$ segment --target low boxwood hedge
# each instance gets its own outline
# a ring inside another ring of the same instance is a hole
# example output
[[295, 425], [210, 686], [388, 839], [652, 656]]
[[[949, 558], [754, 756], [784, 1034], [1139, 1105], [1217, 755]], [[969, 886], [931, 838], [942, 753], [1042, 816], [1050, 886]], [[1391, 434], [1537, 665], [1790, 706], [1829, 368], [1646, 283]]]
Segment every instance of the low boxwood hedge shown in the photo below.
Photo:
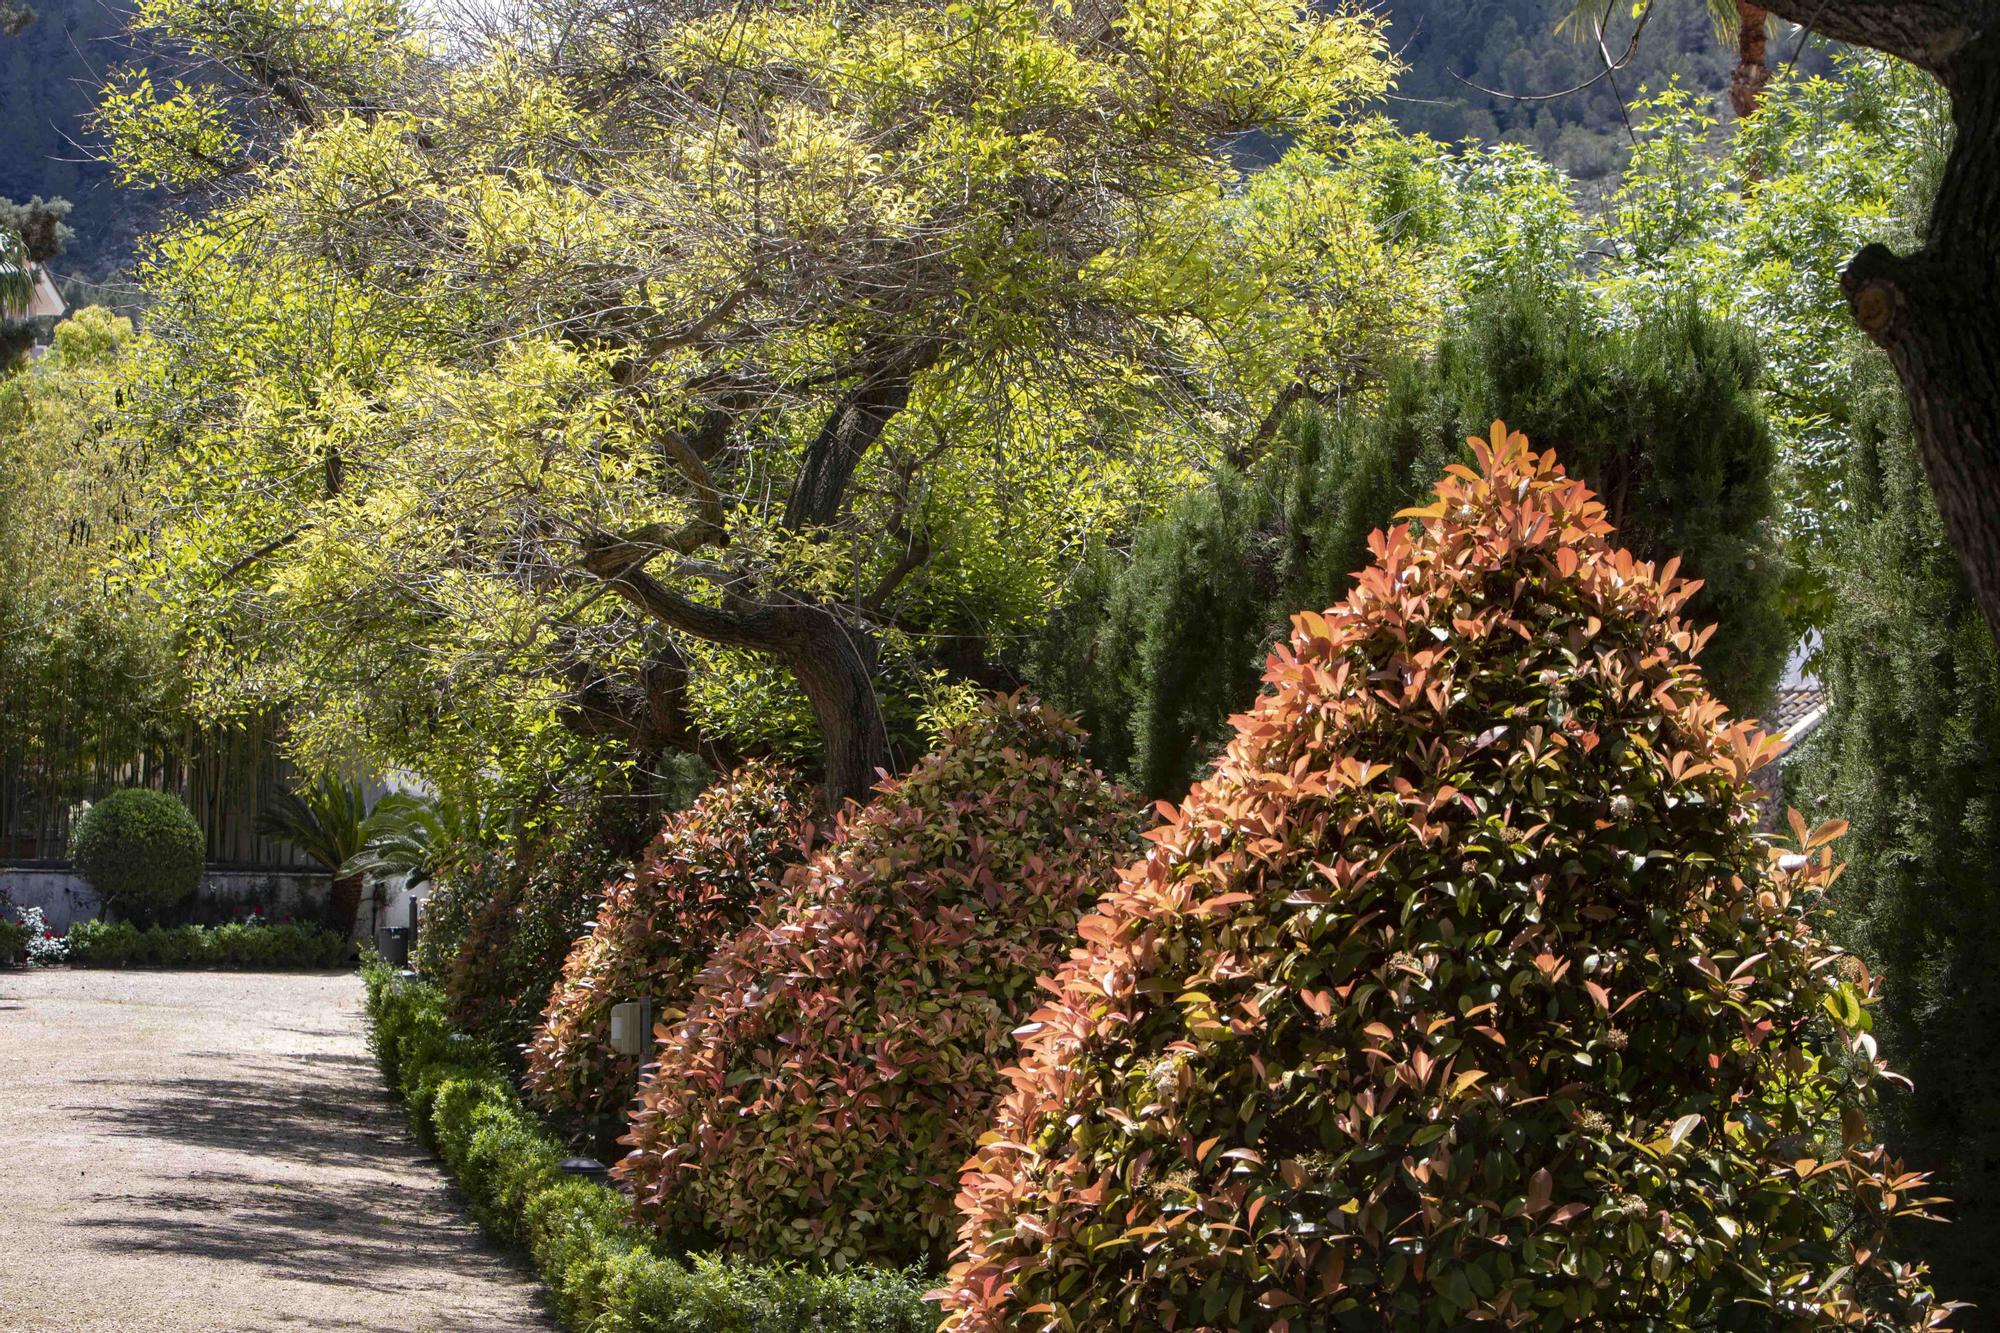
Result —
[[189, 925], [141, 929], [131, 923], [94, 920], [73, 924], [67, 935], [70, 963], [85, 966], [141, 966], [275, 969], [336, 967], [346, 959], [349, 941], [338, 933], [315, 925], [230, 923], [211, 928]]
[[563, 1146], [519, 1102], [497, 1050], [452, 1028], [441, 991], [373, 962], [365, 967], [371, 1044], [390, 1086], [399, 1094], [415, 1130], [451, 1168], [476, 1220], [493, 1238], [530, 1254], [565, 1328], [587, 1333], [932, 1333], [939, 1318], [921, 1295], [932, 1283], [917, 1273], [864, 1268], [833, 1272], [675, 1252], [661, 1237], [631, 1220], [625, 1198], [609, 1188], [562, 1173]]

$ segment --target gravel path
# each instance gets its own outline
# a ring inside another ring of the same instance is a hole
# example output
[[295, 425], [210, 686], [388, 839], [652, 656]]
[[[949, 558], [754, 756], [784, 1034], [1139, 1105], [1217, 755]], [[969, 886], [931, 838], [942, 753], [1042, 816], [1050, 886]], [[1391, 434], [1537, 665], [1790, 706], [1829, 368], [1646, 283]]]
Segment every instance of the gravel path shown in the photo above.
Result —
[[359, 979], [353, 975], [77, 970], [0, 971], [0, 1331], [117, 1330], [121, 1333], [236, 1333], [251, 1330], [367, 1330], [385, 1333], [508, 1333], [554, 1329], [527, 1269], [482, 1240], [432, 1158], [415, 1143], [365, 1049]]

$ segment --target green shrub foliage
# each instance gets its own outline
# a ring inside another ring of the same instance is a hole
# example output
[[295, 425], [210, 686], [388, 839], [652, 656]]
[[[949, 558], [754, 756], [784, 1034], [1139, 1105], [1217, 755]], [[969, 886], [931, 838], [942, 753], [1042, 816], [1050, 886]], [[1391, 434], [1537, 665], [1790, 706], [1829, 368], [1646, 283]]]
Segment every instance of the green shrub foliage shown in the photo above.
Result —
[[951, 1329], [1453, 1330], [1467, 1328], [1913, 1328], [1934, 1326], [1919, 1274], [1884, 1258], [1884, 1223], [1923, 1202], [1865, 1133], [1875, 1067], [1864, 1008], [1874, 983], [1814, 933], [1832, 862], [1824, 830], [1783, 861], [1758, 840], [1751, 772], [1776, 744], [1729, 720], [1691, 665], [1702, 636], [1679, 618], [1689, 585], [1611, 546], [1601, 504], [1497, 423], [1477, 462], [1439, 486], [1437, 501], [1374, 543], [1376, 559], [1341, 605], [1302, 616], [1221, 761], [1079, 930], [1085, 945], [1057, 977], [995, 1125], [963, 1179], [964, 1253], [942, 1293]]
[[1088, 766], [1077, 727], [1018, 694], [991, 701], [842, 826], [830, 848], [790, 876], [780, 898], [713, 959], [686, 1020], [663, 1036], [618, 1167], [641, 1213], [672, 1235], [703, 1236], [755, 1255], [837, 1263], [942, 1261], [953, 1229], [952, 1182], [1003, 1085], [994, 1056], [1030, 1004], [1036, 978], [1061, 960], [1078, 915], [1134, 846], [1139, 823], [1128, 796]]
[[517, 1063], [540, 1023], [541, 1012], [576, 940], [587, 928], [609, 882], [623, 875], [647, 835], [638, 825], [639, 811], [622, 809], [615, 798], [593, 798], [587, 807], [566, 811], [549, 833], [519, 833], [503, 847], [470, 848], [453, 857], [425, 905], [411, 959], [418, 972], [444, 989], [454, 1023], [498, 1047]]
[[171, 794], [142, 787], [116, 791], [89, 808], [76, 828], [72, 849], [73, 863], [111, 910], [139, 922], [150, 922], [187, 904], [199, 886], [205, 861], [205, 837], [186, 806]]
[[1686, 605], [1690, 621], [1716, 630], [1700, 664], [1706, 684], [1719, 700], [1741, 715], [1756, 715], [1765, 709], [1793, 642], [1783, 611], [1787, 569], [1773, 532], [1775, 445], [1755, 394], [1760, 362], [1749, 333], [1703, 312], [1693, 300], [1668, 305], [1634, 328], [1608, 328], [1581, 296], [1530, 289], [1501, 290], [1487, 309], [1475, 311], [1464, 334], [1446, 338], [1432, 371], [1438, 380], [1437, 414], [1454, 437], [1479, 433], [1500, 414], [1557, 457], [1597, 492], [1626, 550], [1657, 565], [1678, 557], [1684, 573], [1703, 584]]
[[867, 1268], [835, 1273], [663, 1252], [651, 1231], [630, 1221], [626, 1201], [615, 1191], [562, 1174], [563, 1147], [515, 1098], [499, 1050], [452, 1028], [446, 995], [431, 985], [404, 982], [380, 964], [366, 968], [371, 1046], [418, 1133], [450, 1167], [479, 1224], [490, 1236], [531, 1256], [564, 1329], [586, 1333], [929, 1333], [937, 1318], [921, 1301], [922, 1283], [914, 1274]]
[[1807, 746], [1802, 793], [1818, 808], [1851, 821], [1852, 831], [1842, 845], [1848, 869], [1836, 888], [1840, 939], [1886, 975], [1876, 1028], [1886, 1057], [1913, 1078], [1915, 1091], [1887, 1095], [1885, 1137], [1915, 1167], [1931, 1170], [1953, 1202], [1949, 1225], [1914, 1225], [1908, 1238], [1930, 1261], [1941, 1295], [2000, 1311], [2000, 1068], [1979, 1055], [2000, 1040], [2000, 763], [2000, 658], [1948, 542], [1914, 444], [1900, 392], [1891, 380], [1866, 395], [1873, 405], [1855, 432], [1847, 479], [1848, 519], [1832, 554], [1836, 581], [1819, 664], [1829, 696], [1829, 716]]
[[532, 1101], [550, 1113], [590, 1125], [613, 1118], [622, 1126], [622, 1112], [637, 1090], [641, 1060], [610, 1049], [610, 1010], [615, 1003], [650, 997], [659, 1021], [669, 1021], [685, 1008], [698, 974], [714, 951], [748, 924], [757, 900], [811, 849], [813, 830], [811, 802], [796, 774], [777, 764], [759, 761], [744, 765], [709, 789], [691, 808], [670, 816], [633, 873], [612, 881], [589, 933], [575, 943], [529, 1049], [525, 1087]]
[[82, 966], [137, 966], [265, 969], [326, 968], [338, 966], [348, 957], [347, 936], [315, 925], [234, 923], [208, 928], [192, 925], [140, 929], [129, 922], [91, 921], [73, 924], [66, 935], [70, 963]]
[[1300, 410], [1288, 420], [1271, 455], [1246, 474], [1229, 468], [1134, 535], [1129, 555], [1100, 545], [1092, 550], [1030, 650], [1028, 673], [1056, 704], [1074, 712], [1089, 732], [1098, 761], [1150, 797], [1183, 790], [1223, 744], [1229, 714], [1252, 695], [1291, 607], [1325, 604], [1347, 587], [1367, 555], [1366, 537], [1462, 452], [1457, 435], [1389, 430], [1386, 425], [1419, 414], [1426, 385], [1422, 369], [1410, 365], [1391, 378], [1385, 412], [1378, 418]]
[[20, 921], [10, 918], [8, 914], [10, 905], [4, 893], [0, 891], [0, 967], [21, 961], [24, 957], [30, 933], [28, 927]]
[[1103, 765], [1152, 798], [1180, 793], [1222, 747], [1229, 714], [1253, 694], [1269, 649], [1282, 640], [1295, 607], [1328, 605], [1344, 594], [1367, 557], [1367, 535], [1421, 495], [1448, 464], [1465, 460], [1461, 441], [1501, 413], [1554, 450], [1608, 499], [1612, 520], [1633, 552], [1656, 563], [1676, 554], [1704, 585], [1689, 607], [1693, 620], [1719, 626], [1702, 668], [1722, 701], [1745, 713], [1763, 709], [1790, 644], [1782, 612], [1785, 566], [1770, 537], [1774, 448], [1753, 392], [1758, 362], [1747, 336], [1687, 305], [1633, 330], [1607, 329], [1579, 295], [1503, 288], [1486, 295], [1427, 361], [1393, 367], [1378, 405], [1337, 415], [1301, 409], [1247, 476], [1229, 470], [1134, 535], [1129, 555], [1099, 547], [1088, 558], [1029, 653], [1028, 674], [1052, 701], [1079, 716]]

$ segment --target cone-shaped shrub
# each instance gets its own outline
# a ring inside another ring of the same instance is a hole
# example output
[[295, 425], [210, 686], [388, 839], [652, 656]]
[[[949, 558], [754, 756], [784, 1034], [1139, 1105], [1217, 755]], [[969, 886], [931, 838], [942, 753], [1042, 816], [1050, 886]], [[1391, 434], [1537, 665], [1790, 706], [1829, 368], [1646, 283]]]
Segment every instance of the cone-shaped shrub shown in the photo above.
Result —
[[589, 1124], [622, 1117], [638, 1086], [641, 1060], [610, 1048], [610, 1011], [617, 1002], [651, 998], [662, 1021], [684, 1009], [702, 967], [716, 949], [749, 923], [759, 898], [808, 853], [813, 835], [810, 802], [794, 773], [780, 765], [753, 760], [709, 788], [692, 806], [669, 817], [633, 872], [611, 882], [589, 933], [576, 941], [527, 1052], [526, 1089], [531, 1099], [553, 1114]]
[[1914, 1328], [1930, 1321], [1917, 1275], [1883, 1259], [1884, 1216], [1921, 1203], [1864, 1134], [1875, 1068], [1864, 1007], [1873, 983], [1813, 931], [1832, 857], [1818, 836], [1782, 863], [1756, 840], [1749, 774], [1770, 747], [1709, 698], [1691, 661], [1703, 638], [1676, 616], [1691, 586], [1618, 550], [1590, 493], [1497, 424], [1474, 470], [1455, 467], [1420, 522], [1373, 538], [1374, 562], [1340, 606], [1300, 617], [1222, 760], [1080, 929], [1085, 944], [1059, 973], [990, 1134], [963, 1178], [964, 1253], [941, 1294], [953, 1330], [1687, 1329]]
[[1087, 765], [1081, 731], [1041, 705], [1016, 695], [994, 700], [841, 827], [832, 846], [789, 877], [781, 898], [713, 959], [685, 1021], [662, 1037], [617, 1172], [633, 1188], [638, 1211], [678, 1237], [702, 1237], [759, 1256], [826, 1261], [942, 1262], [955, 1226], [955, 1176], [1004, 1087], [997, 1054], [1034, 1003], [1035, 982], [1065, 957], [1079, 915], [1134, 850], [1140, 823], [1130, 797]]

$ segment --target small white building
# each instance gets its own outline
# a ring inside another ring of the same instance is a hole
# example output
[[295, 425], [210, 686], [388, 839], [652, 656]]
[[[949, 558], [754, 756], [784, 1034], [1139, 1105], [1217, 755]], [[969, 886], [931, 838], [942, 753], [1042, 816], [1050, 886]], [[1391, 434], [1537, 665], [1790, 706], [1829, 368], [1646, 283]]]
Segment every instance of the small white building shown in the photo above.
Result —
[[[46, 266], [30, 260], [25, 262], [30, 293], [25, 305], [15, 298], [0, 294], [0, 319], [17, 320], [63, 316], [66, 306]], [[6, 292], [16, 284], [6, 279], [18, 279], [21, 272], [21, 263], [11, 258], [0, 258], [0, 293]]]

